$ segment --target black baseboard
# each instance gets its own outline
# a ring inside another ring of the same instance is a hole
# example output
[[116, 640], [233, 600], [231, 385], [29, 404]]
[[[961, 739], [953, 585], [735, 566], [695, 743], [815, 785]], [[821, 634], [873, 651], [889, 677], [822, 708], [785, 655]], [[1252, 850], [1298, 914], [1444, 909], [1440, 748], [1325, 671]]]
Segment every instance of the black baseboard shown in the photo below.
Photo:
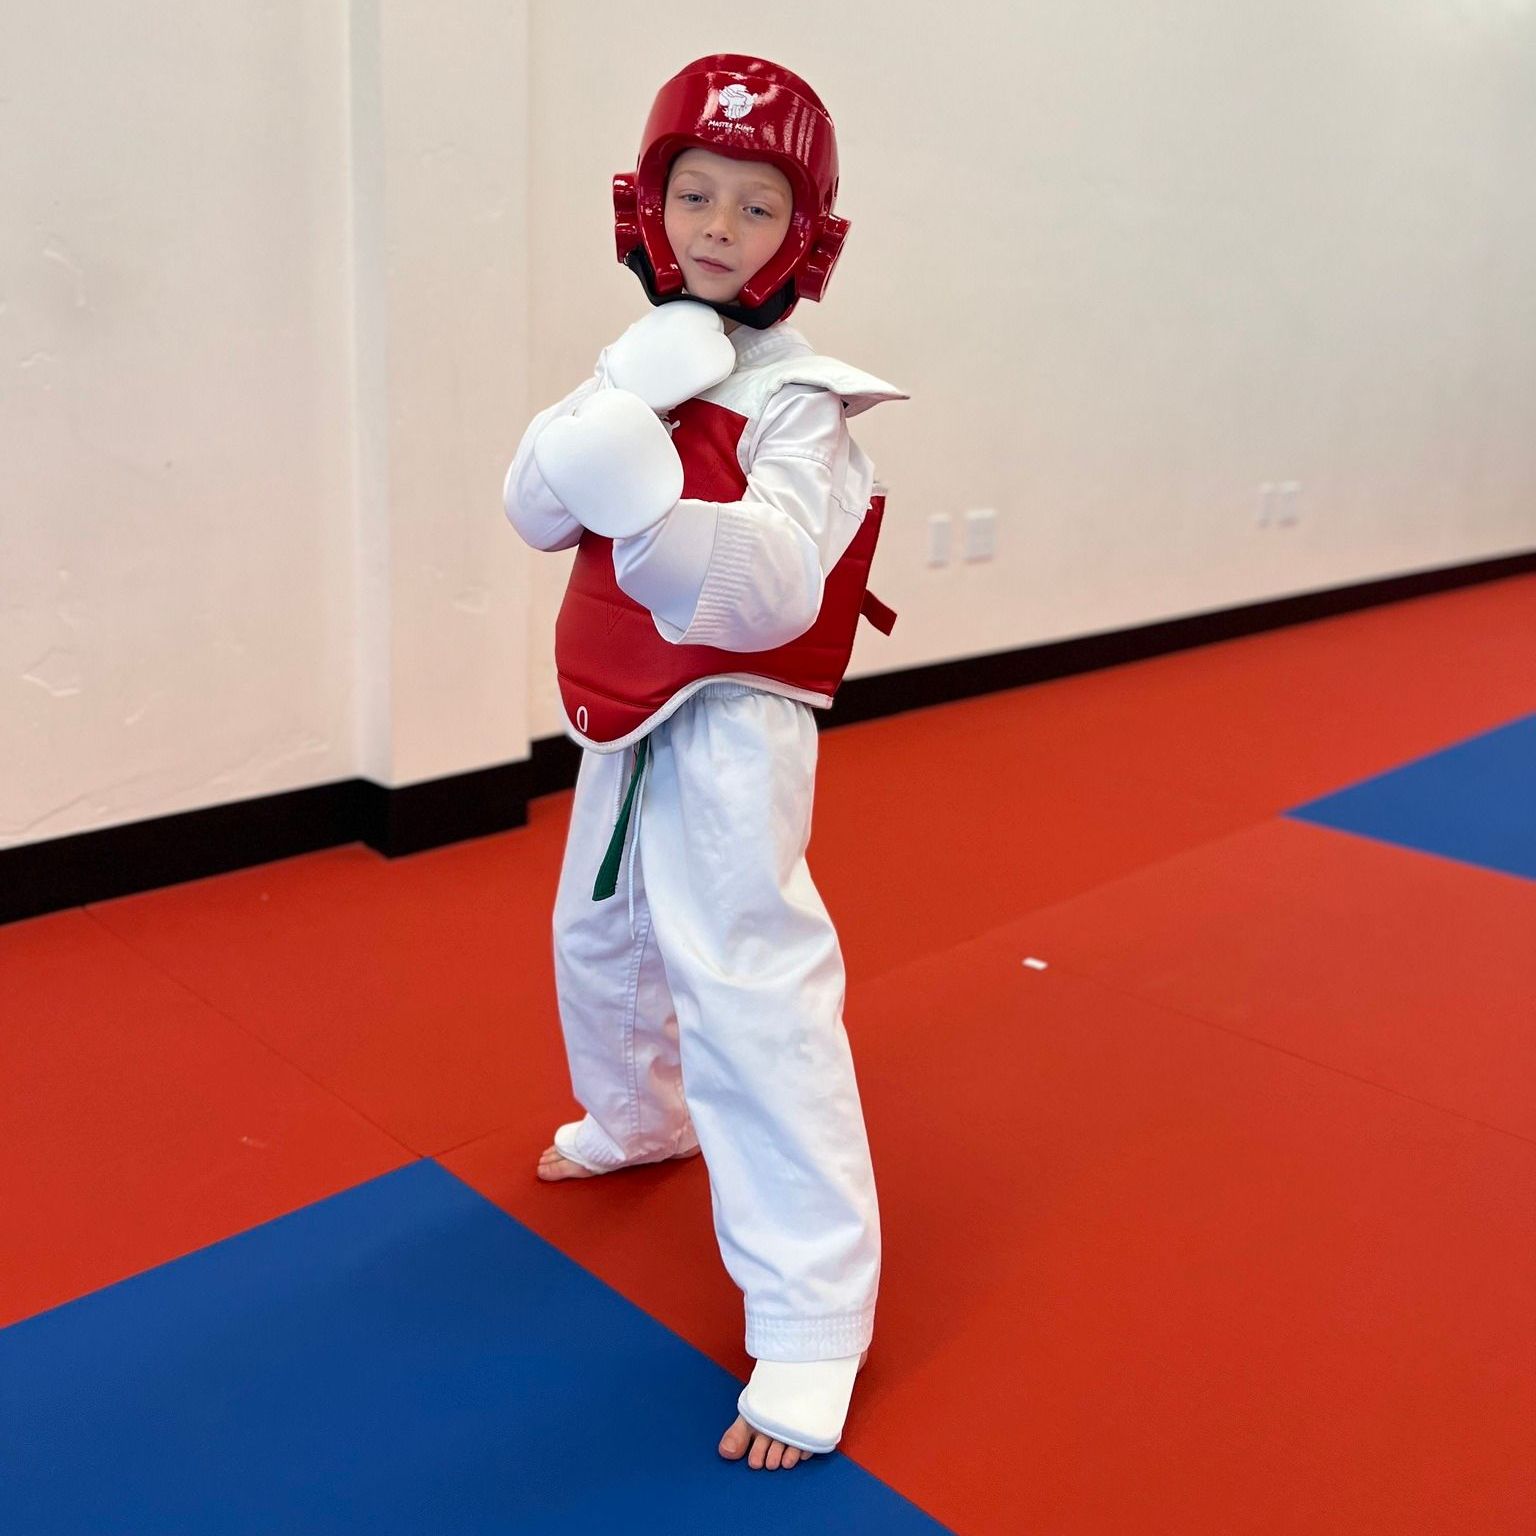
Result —
[[363, 780], [343, 781], [142, 821], [0, 851], [0, 924], [359, 841], [392, 858], [526, 824], [531, 766], [524, 761], [394, 790]]
[[526, 825], [528, 801], [541, 791], [534, 788], [530, 762], [522, 762], [483, 769], [399, 789], [387, 789], [367, 780], [352, 781], [357, 803], [353, 835], [335, 842], [361, 841], [388, 857], [398, 857], [470, 838]]
[[[391, 858], [525, 825], [529, 800], [574, 785], [581, 750], [564, 736], [534, 741], [530, 759], [393, 790], [359, 778], [74, 835], [0, 851], [0, 924], [357, 841]], [[1301, 595], [1123, 630], [849, 680], [840, 689], [834, 710], [814, 712], [823, 730], [1079, 673], [1401, 600], [1536, 571], [1536, 551], [1503, 558]]]

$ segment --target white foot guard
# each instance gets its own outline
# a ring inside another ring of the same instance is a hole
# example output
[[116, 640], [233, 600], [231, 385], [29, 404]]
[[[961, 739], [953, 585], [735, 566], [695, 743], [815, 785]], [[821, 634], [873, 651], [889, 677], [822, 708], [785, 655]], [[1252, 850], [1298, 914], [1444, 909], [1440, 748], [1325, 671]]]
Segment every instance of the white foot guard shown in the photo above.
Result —
[[[563, 1158], [593, 1173], [600, 1174], [641, 1164], [637, 1163], [599, 1164], [594, 1162], [590, 1156], [580, 1154], [575, 1149], [576, 1137], [585, 1122], [580, 1121], [563, 1124], [557, 1128], [552, 1138], [553, 1145]], [[673, 1158], [683, 1159], [698, 1155], [700, 1149], [696, 1140], [682, 1147], [675, 1153], [646, 1161], [664, 1161]]]
[[573, 1149], [571, 1141], [581, 1122], [572, 1122], [558, 1127], [552, 1138], [553, 1144], [562, 1157], [582, 1168], [594, 1173], [602, 1173], [610, 1170], [592, 1163], [589, 1159], [577, 1154]]
[[757, 1361], [751, 1378], [738, 1399], [738, 1411], [752, 1429], [801, 1450], [825, 1454], [835, 1449], [841, 1437], [856, 1376], [864, 1360], [861, 1354], [836, 1359], [804, 1362]]

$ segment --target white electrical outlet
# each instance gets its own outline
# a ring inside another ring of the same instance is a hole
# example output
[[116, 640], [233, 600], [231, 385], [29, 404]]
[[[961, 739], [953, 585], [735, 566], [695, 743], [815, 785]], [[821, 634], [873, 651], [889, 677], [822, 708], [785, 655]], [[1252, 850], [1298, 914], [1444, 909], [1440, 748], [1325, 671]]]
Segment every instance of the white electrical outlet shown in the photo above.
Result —
[[946, 566], [950, 561], [951, 539], [951, 517], [946, 514], [933, 514], [928, 519], [928, 566], [933, 567]]
[[1285, 526], [1294, 525], [1299, 519], [1298, 505], [1300, 489], [1300, 482], [1290, 480], [1281, 483], [1278, 488], [1279, 496], [1279, 522]]
[[1264, 482], [1259, 485], [1256, 516], [1257, 526], [1261, 528], [1270, 526], [1274, 520], [1275, 502], [1275, 486], [1273, 482]]
[[1293, 480], [1280, 482], [1263, 482], [1258, 486], [1257, 524], [1260, 528], [1293, 525], [1299, 521], [1299, 496], [1301, 488], [1300, 482]]
[[991, 560], [995, 554], [996, 542], [996, 509], [975, 509], [965, 512], [965, 560], [970, 562]]

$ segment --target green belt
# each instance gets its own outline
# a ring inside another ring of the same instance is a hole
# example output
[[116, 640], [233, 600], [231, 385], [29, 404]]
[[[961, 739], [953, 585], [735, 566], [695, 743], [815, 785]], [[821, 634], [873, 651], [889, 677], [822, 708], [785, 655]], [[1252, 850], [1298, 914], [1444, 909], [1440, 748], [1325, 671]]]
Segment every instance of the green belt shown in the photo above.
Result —
[[615, 894], [618, 874], [633, 804], [647, 756], [649, 737], [641, 739], [635, 755], [635, 762], [621, 811], [597, 877], [593, 895], [595, 901], [603, 900]]

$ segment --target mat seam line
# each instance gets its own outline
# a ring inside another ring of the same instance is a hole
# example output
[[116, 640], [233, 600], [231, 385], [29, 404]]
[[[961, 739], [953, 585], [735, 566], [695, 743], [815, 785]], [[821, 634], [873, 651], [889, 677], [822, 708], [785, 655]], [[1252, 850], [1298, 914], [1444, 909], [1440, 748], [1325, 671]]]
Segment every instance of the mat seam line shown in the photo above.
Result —
[[1526, 886], [1536, 885], [1536, 877], [1434, 849], [1405, 843], [1397, 839], [1322, 820], [1307, 814], [1302, 807], [1281, 812], [1276, 819], [1298, 822], [1312, 828], [1339, 836], [1352, 838], [1412, 855], [1454, 865], [1459, 869], [1475, 871], [1483, 875], [1518, 882]]
[[200, 993], [192, 985], [170, 971], [104, 922], [89, 906], [78, 909], [105, 934], [173, 985], [200, 1003], [285, 1064], [327, 1097], [348, 1109], [392, 1143], [418, 1160], [426, 1155], [377, 1122], [361, 1108], [320, 1080], [270, 1042]]
[[1480, 1119], [1464, 1112], [1360, 1075], [1346, 1068], [1308, 1056], [1287, 1047], [1146, 996], [1142, 994], [1058, 964], [1054, 968], [1080, 982], [1213, 1030], [1263, 1049], [1287, 1056], [1302, 1063], [1364, 1085], [1390, 1095], [1516, 1140], [1528, 1146], [1536, 1147], [1536, 1138]]

